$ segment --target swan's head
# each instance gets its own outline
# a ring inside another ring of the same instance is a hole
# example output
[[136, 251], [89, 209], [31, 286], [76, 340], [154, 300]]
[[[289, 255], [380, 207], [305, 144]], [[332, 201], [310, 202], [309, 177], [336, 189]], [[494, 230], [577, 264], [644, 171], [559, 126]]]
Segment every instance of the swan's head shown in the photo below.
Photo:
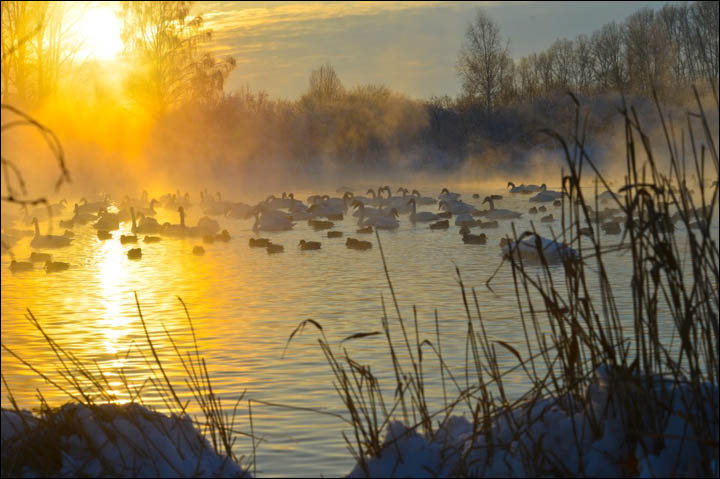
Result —
[[302, 238], [299, 242], [300, 247], [301, 246], [305, 244], [307, 242], [303, 239]]
[[421, 196], [419, 191], [417, 189], [413, 189], [411, 194], [419, 197]]
[[414, 198], [412, 198], [408, 200], [407, 204], [408, 206], [411, 205], [416, 205], [416, 202]]
[[546, 191], [547, 189], [546, 185], [544, 182], [540, 187], [540, 188], [542, 191]]
[[357, 200], [354, 200], [351, 204], [351, 205], [353, 208], [357, 208], [364, 207], [364, 204], [361, 202]]
[[64, 198], [58, 203], [64, 206], [67, 204], [67, 200]]
[[398, 212], [396, 208], [392, 208], [390, 212], [390, 215], [396, 217], [396, 219], [399, 215]]
[[508, 187], [514, 188], [517, 186], [512, 182], [508, 182], [507, 188]]
[[347, 200], [346, 201], [354, 198], [354, 195], [350, 192], [345, 192], [343, 196], [343, 200]]
[[483, 201], [482, 204], [489, 203], [491, 203], [491, 205], [493, 201], [491, 197], [490, 196], [486, 196]]
[[291, 193], [288, 193], [288, 197], [289, 199], [294, 200], [294, 195], [291, 191]]
[[375, 191], [371, 188], [367, 190], [366, 194], [373, 194], [373, 196], [375, 195]]
[[441, 190], [441, 194], [448, 194], [449, 192], [450, 191], [446, 188], [444, 188]]
[[283, 192], [282, 195], [282, 199], [287, 199], [287, 195], [286, 192]]
[[185, 211], [183, 206], [179, 206], [177, 211], [182, 215], [184, 215]]
[[446, 200], [440, 200], [438, 204], [438, 208], [444, 211], [444, 210], [448, 210], [451, 208]]
[[268, 196], [265, 201], [268, 202], [271, 200], [275, 199], [276, 197], [275, 198], [274, 194], [272, 194]]

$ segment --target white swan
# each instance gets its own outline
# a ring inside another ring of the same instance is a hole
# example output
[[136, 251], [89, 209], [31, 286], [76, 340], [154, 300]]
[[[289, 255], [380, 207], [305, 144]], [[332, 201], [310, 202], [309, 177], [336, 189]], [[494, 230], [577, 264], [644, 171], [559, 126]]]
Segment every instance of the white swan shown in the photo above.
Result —
[[179, 206], [177, 210], [180, 215], [180, 223], [176, 224], [164, 223], [160, 229], [159, 233], [166, 236], [177, 237], [183, 237], [187, 234], [185, 222], [185, 214], [183, 206]]
[[450, 201], [457, 201], [461, 195], [457, 193], [453, 193], [448, 190], [447, 188], [442, 188], [441, 193], [438, 197], [439, 200]]
[[562, 198], [562, 192], [551, 191], [546, 189], [546, 185], [542, 183], [541, 187], [541, 191], [537, 194], [528, 200], [531, 202], [551, 202]]
[[416, 199], [412, 198], [408, 201], [408, 205], [411, 205], [411, 212], [409, 216], [410, 221], [414, 223], [419, 222], [424, 222], [435, 221], [439, 218], [437, 215], [431, 212], [424, 212], [416, 213]]
[[453, 215], [466, 214], [471, 214], [476, 210], [473, 206], [463, 202], [459, 200], [440, 200], [438, 204], [440, 209], [444, 211], [450, 211]]
[[495, 209], [494, 202], [489, 196], [484, 199], [483, 204], [487, 202], [490, 204], [490, 211], [484, 217], [495, 220], [514, 219], [520, 218], [523, 214], [506, 209]]
[[527, 237], [523, 238], [516, 242], [512, 241], [501, 248], [505, 257], [512, 255], [514, 259], [518, 259], [518, 255], [525, 261], [541, 261], [541, 253], [548, 263], [557, 263], [567, 259], [577, 259], [579, 256], [577, 251], [564, 244], [545, 238], [531, 232]]
[[30, 244], [32, 248], [56, 248], [69, 246], [72, 240], [72, 239], [66, 236], [52, 235], [40, 235], [38, 220], [34, 217], [32, 221], [35, 227], [35, 234]]
[[423, 197], [417, 189], [414, 189], [411, 194], [414, 196], [416, 201], [418, 205], [427, 205], [434, 204], [438, 201], [437, 200], [431, 197]]
[[513, 182], [508, 182], [507, 186], [511, 188], [509, 193], [529, 194], [537, 192], [541, 190], [541, 187], [534, 185], [527, 185], [521, 184], [520, 186], [516, 186]]
[[294, 223], [283, 214], [274, 210], [269, 210], [266, 206], [262, 205], [255, 209], [254, 215], [256, 219], [252, 229], [255, 231], [286, 231], [292, 229]]
[[396, 218], [398, 214], [396, 209], [394, 208], [384, 215], [374, 216], [366, 218], [361, 214], [357, 224], [362, 227], [371, 226], [375, 227], [377, 229], [395, 229], [399, 227], [399, 223]]

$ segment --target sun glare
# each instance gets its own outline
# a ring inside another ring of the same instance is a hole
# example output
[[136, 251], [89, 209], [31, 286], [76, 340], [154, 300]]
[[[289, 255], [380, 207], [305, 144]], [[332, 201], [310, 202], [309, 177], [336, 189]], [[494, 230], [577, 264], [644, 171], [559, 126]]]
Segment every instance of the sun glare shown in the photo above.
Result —
[[118, 54], [122, 51], [123, 45], [120, 34], [121, 30], [120, 21], [110, 7], [101, 7], [88, 10], [79, 21], [78, 26], [78, 34], [82, 43], [79, 52], [80, 56], [102, 60], [111, 60], [116, 58]]

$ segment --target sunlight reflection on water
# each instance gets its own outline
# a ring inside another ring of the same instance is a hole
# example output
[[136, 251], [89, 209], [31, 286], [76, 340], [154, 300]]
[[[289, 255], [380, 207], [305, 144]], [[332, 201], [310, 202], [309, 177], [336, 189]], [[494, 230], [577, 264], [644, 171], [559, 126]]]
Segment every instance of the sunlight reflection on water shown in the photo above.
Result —
[[[40, 334], [23, 318], [28, 307], [55, 340], [82, 360], [95, 361], [108, 378], [121, 403], [129, 399], [116, 372], [122, 367], [132, 383], [139, 384], [148, 376], [147, 364], [140, 354], [125, 354], [137, 347], [147, 356], [145, 338], [132, 293], [137, 292], [150, 333], [172, 379], [182, 384], [183, 370], [164, 334], [165, 327], [179, 345], [190, 345], [192, 339], [178, 295], [186, 302], [193, 319], [201, 353], [206, 357], [215, 388], [229, 408], [245, 389], [249, 398], [344, 414], [333, 387], [331, 373], [317, 345], [315, 332], [309, 330], [294, 339], [284, 359], [280, 358], [287, 339], [299, 321], [310, 317], [322, 324], [331, 342], [339, 348], [342, 339], [354, 333], [380, 330], [382, 294], [392, 323], [396, 321], [377, 247], [365, 252], [348, 250], [344, 244], [346, 236], [355, 236], [355, 221], [349, 215], [333, 229], [345, 232], [344, 238], [330, 239], [299, 221], [291, 232], [262, 234], [285, 246], [285, 253], [269, 257], [263, 249], [248, 248], [253, 220], [218, 219], [232, 236], [231, 242], [203, 245], [207, 253], [199, 258], [190, 253], [197, 240], [164, 239], [158, 244], [142, 244], [143, 260], [130, 261], [116, 231], [112, 240], [100, 242], [91, 226], [77, 227], [72, 247], [54, 251], [54, 259], [72, 263], [70, 271], [47, 275], [38, 264], [34, 272], [12, 275], [8, 268], [10, 256], [2, 256], [2, 342], [53, 378], [57, 362]], [[493, 283], [494, 294], [484, 284], [500, 262], [499, 239], [512, 231], [508, 221], [495, 230], [486, 230], [488, 245], [464, 245], [454, 225], [447, 231], [430, 231], [424, 223], [413, 227], [403, 215], [399, 231], [380, 234], [403, 317], [412, 319], [412, 305], [417, 305], [420, 339], [435, 339], [434, 309], [438, 310], [443, 352], [459, 374], [464, 370], [466, 317], [454, 271], [458, 265], [466, 285], [475, 288], [484, 324], [491, 338], [508, 342], [525, 354], [526, 350], [509, 266], [503, 265]], [[266, 439], [258, 449], [258, 473], [269, 476], [346, 474], [354, 464], [340, 433], [346, 428], [337, 418], [307, 412], [256, 405], [252, 407], [255, 431]], [[54, 404], [66, 399], [3, 351], [2, 370], [20, 404], [29, 407], [35, 404], [36, 387]], [[342, 343], [353, 357], [370, 365], [386, 387], [392, 387], [392, 373], [383, 336]], [[606, 259], [619, 310], [628, 314], [632, 309], [626, 257], [615, 253]], [[435, 409], [443, 404], [438, 365], [428, 358], [426, 387]], [[539, 224], [539, 217], [526, 214], [515, 224], [518, 232], [526, 230], [532, 218], [538, 231], [550, 237], [549, 228], [559, 235], [559, 223]], [[526, 390], [528, 383], [520, 371], [509, 376], [506, 388], [515, 398]], [[527, 197], [511, 197], [504, 192], [502, 207], [528, 212]], [[300, 239], [322, 241], [322, 251], [301, 251], [296, 248]], [[12, 249], [18, 258], [28, 258], [30, 238], [23, 239]], [[505, 350], [497, 350], [503, 367], [515, 366], [514, 357]], [[237, 446], [238, 455], [250, 453], [250, 443], [242, 439]], [[177, 221], [175, 213], [161, 210], [160, 221]], [[239, 430], [249, 430], [246, 413], [241, 412]], [[196, 221], [201, 212], [191, 208], [188, 220]], [[162, 409], [159, 398], [149, 395], [147, 400]], [[471, 200], [467, 191], [465, 200], [479, 207], [481, 200]], [[608, 243], [617, 243], [619, 236], [602, 238]], [[667, 325], [665, 339], [672, 342]]]

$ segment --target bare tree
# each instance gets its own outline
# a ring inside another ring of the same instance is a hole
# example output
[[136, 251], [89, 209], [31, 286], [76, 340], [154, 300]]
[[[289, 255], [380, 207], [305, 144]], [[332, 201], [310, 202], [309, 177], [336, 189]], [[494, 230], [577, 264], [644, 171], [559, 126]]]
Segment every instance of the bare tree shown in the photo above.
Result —
[[614, 22], [604, 25], [601, 29], [593, 33], [591, 41], [592, 43], [595, 73], [595, 79], [601, 90], [616, 89], [623, 89], [625, 81], [624, 54], [623, 28]]
[[344, 88], [334, 68], [328, 63], [312, 71], [310, 77], [308, 95], [311, 99], [322, 103], [331, 102], [340, 99], [344, 93]]
[[503, 41], [497, 24], [483, 11], [479, 10], [473, 22], [468, 26], [463, 44], [460, 51], [457, 68], [462, 81], [465, 95], [475, 98], [481, 98], [487, 112], [493, 111], [496, 101], [503, 89], [503, 83], [507, 78], [510, 65], [509, 48], [507, 44], [503, 45]]

